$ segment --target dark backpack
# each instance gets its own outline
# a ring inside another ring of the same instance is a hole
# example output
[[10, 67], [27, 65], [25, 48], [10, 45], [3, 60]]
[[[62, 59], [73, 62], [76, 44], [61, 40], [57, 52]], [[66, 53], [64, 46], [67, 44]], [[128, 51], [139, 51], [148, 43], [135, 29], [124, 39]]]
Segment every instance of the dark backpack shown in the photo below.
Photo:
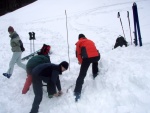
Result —
[[38, 51], [38, 55], [48, 55], [50, 51], [51, 46], [49, 45], [43, 44], [42, 48], [41, 49], [39, 53]]
[[116, 42], [114, 46], [114, 48], [117, 48], [118, 46], [122, 47], [124, 44], [127, 48], [128, 43], [123, 36], [120, 35], [116, 40]]
[[25, 49], [21, 40], [19, 40], [20, 46], [22, 52], [26, 50]]

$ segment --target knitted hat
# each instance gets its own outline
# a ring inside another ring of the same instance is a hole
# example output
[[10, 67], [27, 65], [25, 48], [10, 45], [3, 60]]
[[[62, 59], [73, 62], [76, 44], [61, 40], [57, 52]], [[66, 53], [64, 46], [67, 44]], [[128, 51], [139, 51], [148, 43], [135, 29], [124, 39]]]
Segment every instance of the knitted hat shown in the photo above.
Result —
[[64, 61], [59, 64], [60, 65], [66, 69], [67, 70], [69, 65], [68, 62]]
[[8, 27], [8, 32], [14, 32], [14, 28], [11, 26]]
[[79, 34], [78, 38], [80, 39], [81, 38], [85, 38], [85, 35], [83, 34]]

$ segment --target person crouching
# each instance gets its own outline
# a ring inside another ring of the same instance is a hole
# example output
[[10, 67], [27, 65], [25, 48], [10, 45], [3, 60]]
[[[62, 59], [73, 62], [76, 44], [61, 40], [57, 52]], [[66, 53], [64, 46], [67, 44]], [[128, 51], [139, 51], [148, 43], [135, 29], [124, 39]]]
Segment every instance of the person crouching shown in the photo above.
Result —
[[[44, 82], [49, 84], [50, 85], [48, 93], [50, 95], [56, 96], [56, 97], [60, 95], [58, 94], [63, 93], [61, 91], [61, 87], [59, 77], [60, 74], [61, 76], [62, 72], [66, 71], [68, 68], [68, 64], [69, 66], [68, 62], [64, 61], [59, 64], [59, 65], [51, 63], [47, 63], [41, 64], [35, 67], [32, 71], [32, 82], [33, 90], [35, 95], [34, 99], [30, 113], [38, 113], [39, 106], [42, 100], [43, 93], [42, 88], [43, 84], [42, 86], [42, 81], [44, 81]], [[56, 87], [59, 84], [60, 85], [59, 90], [59, 91], [57, 94]]]

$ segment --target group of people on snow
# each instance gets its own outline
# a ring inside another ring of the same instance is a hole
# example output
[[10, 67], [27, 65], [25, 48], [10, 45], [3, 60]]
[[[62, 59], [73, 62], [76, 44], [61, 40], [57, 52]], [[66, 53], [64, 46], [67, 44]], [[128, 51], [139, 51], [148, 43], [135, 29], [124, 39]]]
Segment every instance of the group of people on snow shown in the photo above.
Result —
[[[47, 87], [48, 97], [51, 98], [54, 96], [57, 97], [63, 94], [59, 77], [62, 73], [63, 72], [67, 70], [70, 64], [66, 61], [62, 61], [61, 63], [57, 64], [51, 63], [50, 58], [48, 53], [49, 49], [49, 48], [46, 47], [41, 49], [41, 51], [38, 55], [34, 56], [30, 59], [28, 61], [26, 65], [21, 62], [21, 56], [23, 51], [25, 50], [22, 42], [19, 36], [16, 32], [12, 26], [9, 26], [8, 31], [10, 35], [10, 44], [13, 54], [9, 64], [9, 68], [7, 72], [2, 74], [6, 77], [9, 78], [12, 76], [15, 63], [22, 68], [27, 71], [27, 78], [24, 85], [22, 92], [22, 94], [26, 94], [29, 89], [31, 84], [32, 84], [34, 93], [35, 95], [34, 99], [30, 113], [38, 113], [39, 106], [42, 100], [43, 91], [42, 90], [43, 85], [42, 82], [45, 82]], [[98, 74], [99, 70], [98, 66], [98, 62], [100, 59], [100, 54], [96, 47], [94, 42], [86, 37], [84, 34], [79, 34], [77, 43], [76, 44], [76, 56], [78, 60], [79, 65], [81, 65], [80, 67], [80, 71], [76, 81], [74, 92], [75, 100], [77, 101], [79, 100], [81, 96], [82, 86], [84, 82], [84, 78], [86, 77], [87, 71], [90, 65], [91, 64], [92, 64], [92, 68], [93, 80]]]

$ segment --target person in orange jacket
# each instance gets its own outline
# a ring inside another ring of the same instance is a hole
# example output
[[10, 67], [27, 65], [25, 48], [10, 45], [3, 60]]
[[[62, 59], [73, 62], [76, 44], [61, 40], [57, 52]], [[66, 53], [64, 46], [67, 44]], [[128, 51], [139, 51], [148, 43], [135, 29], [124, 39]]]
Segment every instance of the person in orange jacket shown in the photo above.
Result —
[[79, 34], [79, 39], [77, 43], [76, 44], [76, 56], [78, 60], [78, 63], [81, 64], [79, 75], [76, 81], [76, 83], [74, 91], [74, 95], [76, 96], [75, 100], [78, 101], [78, 99], [80, 99], [81, 94], [82, 86], [84, 82], [84, 79], [86, 75], [88, 69], [91, 63], [92, 63], [92, 68], [93, 78], [95, 78], [98, 74], [99, 69], [98, 68], [98, 62], [100, 59], [100, 54], [96, 47], [94, 42], [93, 41], [86, 38], [84, 34]]

